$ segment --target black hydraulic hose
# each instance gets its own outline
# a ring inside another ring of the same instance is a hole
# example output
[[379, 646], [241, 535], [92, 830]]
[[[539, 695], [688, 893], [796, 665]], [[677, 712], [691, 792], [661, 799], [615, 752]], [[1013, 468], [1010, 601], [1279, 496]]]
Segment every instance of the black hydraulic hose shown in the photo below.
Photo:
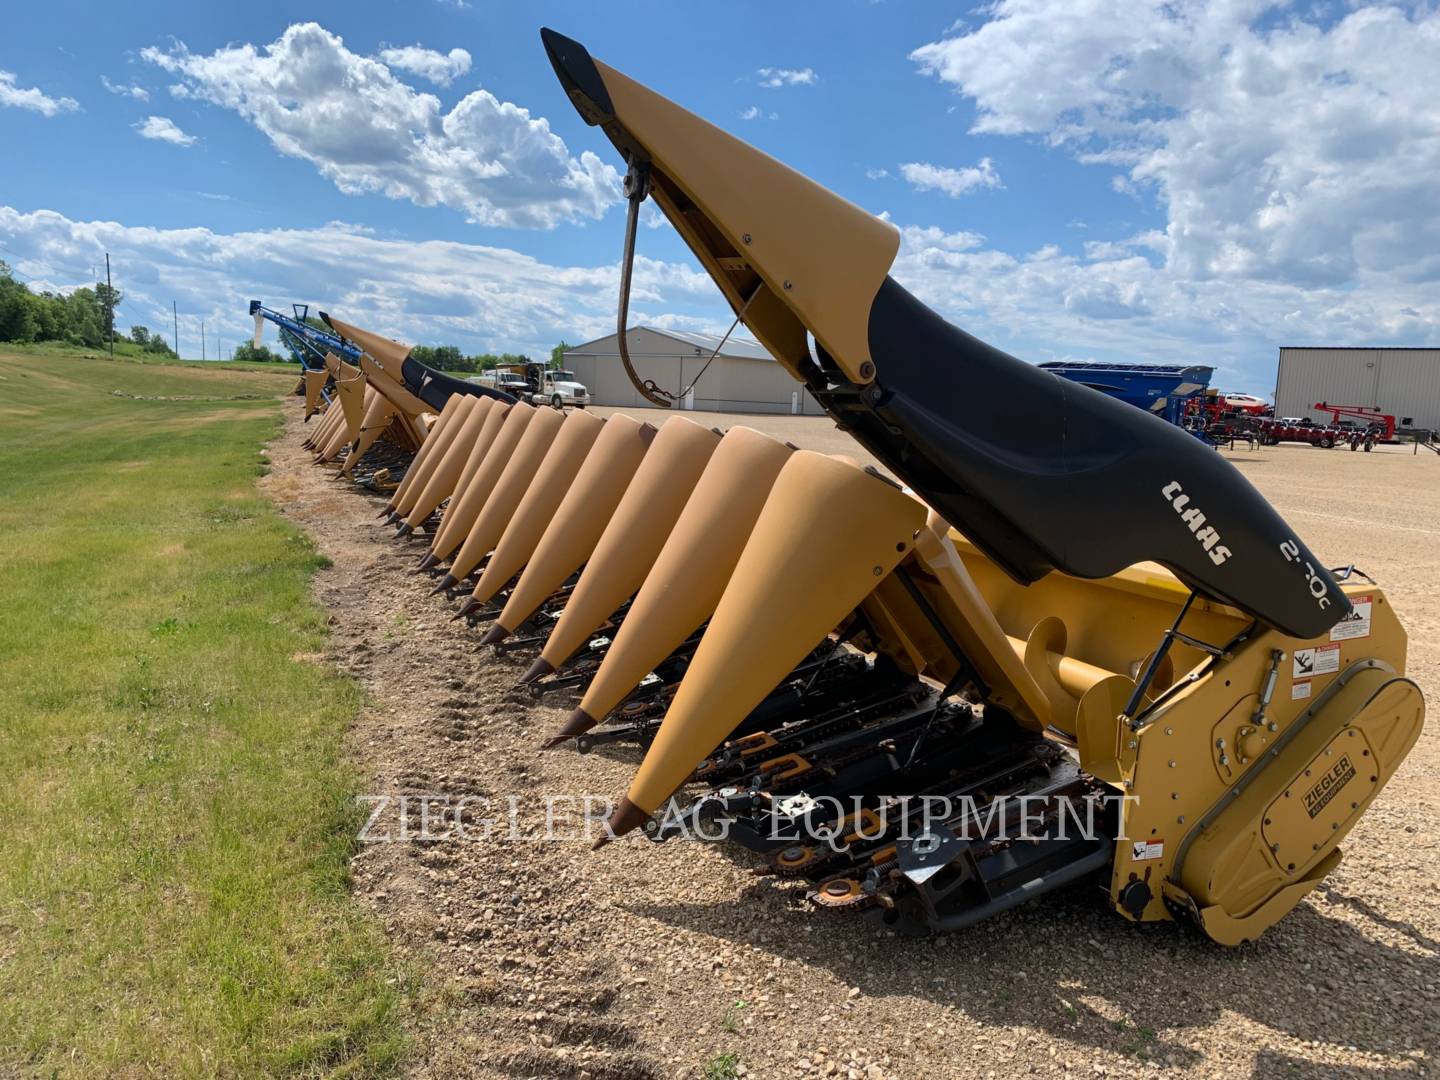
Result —
[[624, 189], [628, 204], [617, 316], [617, 348], [624, 368], [635, 389], [647, 400], [660, 408], [671, 408], [672, 398], [652, 380], [642, 380], [636, 371], [630, 357], [627, 340], [628, 312], [637, 229], [640, 206], [649, 193], [649, 164], [632, 157], [624, 183]]

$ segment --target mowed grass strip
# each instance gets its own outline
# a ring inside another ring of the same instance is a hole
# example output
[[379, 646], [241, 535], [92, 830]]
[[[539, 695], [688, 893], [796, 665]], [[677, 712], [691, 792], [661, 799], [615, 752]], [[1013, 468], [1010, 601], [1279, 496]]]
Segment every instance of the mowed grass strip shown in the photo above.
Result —
[[280, 428], [276, 397], [294, 386], [295, 377], [73, 358], [5, 355], [0, 348], [0, 828], [0, 1070], [48, 1075], [366, 1075], [391, 1070], [403, 1054], [403, 1015], [409, 988], [378, 927], [347, 896], [347, 862], [359, 822], [357, 776], [342, 754], [342, 736], [361, 703], [355, 683], [305, 657], [324, 648], [325, 618], [309, 598], [307, 580], [322, 561], [303, 534], [284, 523], [256, 491], [261, 445]]

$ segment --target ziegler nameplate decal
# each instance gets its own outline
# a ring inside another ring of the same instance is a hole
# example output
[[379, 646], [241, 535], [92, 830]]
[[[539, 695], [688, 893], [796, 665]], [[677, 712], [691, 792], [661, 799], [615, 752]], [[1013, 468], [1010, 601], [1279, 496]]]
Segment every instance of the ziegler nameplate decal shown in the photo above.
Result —
[[1342, 755], [1340, 759], [1305, 795], [1304, 804], [1308, 815], [1313, 819], [1322, 811], [1338, 793], [1357, 774], [1348, 755]]

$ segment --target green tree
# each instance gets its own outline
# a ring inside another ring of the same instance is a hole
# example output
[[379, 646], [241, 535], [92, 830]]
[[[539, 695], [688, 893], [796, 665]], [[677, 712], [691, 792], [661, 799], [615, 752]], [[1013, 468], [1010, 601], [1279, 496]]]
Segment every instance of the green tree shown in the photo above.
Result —
[[471, 358], [465, 357], [457, 346], [451, 345], [430, 346], [416, 345], [409, 355], [418, 362], [441, 371], [466, 372], [476, 370]]
[[142, 347], [148, 346], [150, 339], [150, 334], [147, 327], [140, 325], [132, 325], [130, 329], [130, 337], [133, 343]]
[[39, 332], [39, 323], [34, 298], [25, 285], [15, 279], [7, 264], [0, 260], [0, 340], [23, 342], [35, 340]]
[[565, 352], [574, 347], [562, 339], [551, 351], [549, 365], [550, 369], [555, 370], [561, 369], [565, 367]]
[[289, 362], [289, 358], [276, 353], [264, 345], [256, 346], [251, 341], [245, 341], [235, 347], [232, 356], [232, 360], [241, 361], [275, 363], [282, 363]]
[[63, 298], [55, 294], [47, 292], [31, 296], [31, 303], [37, 325], [37, 340], [61, 340], [65, 338], [65, 326], [66, 312]]
[[94, 348], [103, 344], [105, 339], [104, 315], [95, 290], [88, 288], [77, 288], [63, 298], [65, 324], [63, 337], [72, 343]]
[[97, 282], [95, 289], [96, 302], [100, 310], [103, 339], [107, 341], [114, 335], [114, 312], [121, 302], [123, 298], [121, 291], [103, 282]]

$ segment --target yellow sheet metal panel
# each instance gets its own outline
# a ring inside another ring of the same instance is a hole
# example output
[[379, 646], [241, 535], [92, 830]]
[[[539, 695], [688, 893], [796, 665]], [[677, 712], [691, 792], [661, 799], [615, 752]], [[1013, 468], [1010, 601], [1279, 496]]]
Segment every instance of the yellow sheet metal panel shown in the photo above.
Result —
[[386, 402], [365, 385], [364, 376], [360, 375], [339, 384], [344, 415], [344, 423], [338, 428], [329, 444], [321, 455], [320, 461], [332, 460], [346, 447], [352, 445], [375, 415], [375, 410]]
[[444, 559], [458, 548], [470, 531], [499, 479], [534, 410], [531, 405], [516, 402], [513, 406], [498, 402], [488, 414], [472, 451], [480, 459], [468, 482], [463, 483], [452, 497], [430, 549], [437, 559]]
[[306, 370], [303, 375], [304, 393], [304, 416], [306, 420], [318, 410], [323, 400], [322, 392], [329, 380], [330, 376], [326, 370]]
[[627, 794], [630, 805], [647, 813], [655, 811], [746, 714], [909, 553], [916, 533], [925, 523], [925, 507], [908, 494], [846, 462], [802, 450], [792, 456], [781, 471], [670, 709]]
[[[655, 167], [686, 193], [716, 228], [724, 232], [729, 243], [764, 280], [771, 294], [793, 308], [853, 382], [868, 383], [873, 377], [868, 340], [869, 310], [899, 248], [899, 230], [599, 61], [595, 62], [621, 123], [650, 151]], [[754, 198], [758, 189], [768, 193], [765, 199]]]
[[496, 623], [511, 632], [540, 607], [547, 597], [588, 560], [658, 432], [657, 428], [620, 413], [609, 418], [541, 539]]
[[[1408, 679], [1363, 662], [1346, 670], [1349, 680], [1301, 717], [1293, 737], [1277, 744], [1269, 765], [1228, 790], [1243, 789], [1204, 821], [1204, 828], [1185, 849], [1178, 882], [1195, 906], [1203, 927], [1210, 918], [1230, 933], [1240, 926], [1242, 940], [1255, 938], [1304, 895], [1293, 886], [1319, 884], [1314, 870], [1330, 857], [1412, 747], [1423, 725], [1423, 700], [1418, 687]], [[1284, 890], [1291, 904], [1281, 911], [1270, 901]]]
[[354, 442], [340, 470], [341, 475], [349, 475], [373, 445], [386, 431], [397, 417], [397, 410], [391, 402], [376, 391], [373, 396], [358, 436]]
[[[1381, 738], [1382, 715], [1364, 712], [1375, 691], [1404, 673], [1407, 640], [1382, 590], [1372, 585], [1345, 584], [1355, 615], [1323, 638], [1306, 642], [1260, 627], [1224, 661], [1176, 672], [1184, 688], [1149, 715], [1138, 731], [1119, 730], [1123, 793], [1128, 796], [1111, 882], [1111, 896], [1124, 916], [1146, 920], [1172, 917], [1164, 896], [1199, 915], [1205, 909], [1224, 908], [1211, 923], [1252, 938], [1257, 931], [1245, 919], [1278, 919], [1304, 893], [1291, 888], [1323, 861], [1333, 844], [1310, 851], [1310, 857], [1277, 862], [1264, 837], [1264, 810], [1305, 774], [1340, 730], [1353, 725], [1369, 744], [1359, 757], [1382, 759], [1378, 785], [1405, 754], [1424, 715], [1419, 693], [1384, 715], [1407, 717]], [[1130, 898], [1149, 897], [1129, 908], [1121, 900], [1137, 881]], [[1296, 832], [1293, 842], [1307, 847], [1317, 841]], [[1271, 699], [1260, 709], [1273, 670]], [[1333, 830], [1338, 836], [1349, 826], [1342, 822]], [[1206, 636], [1221, 645], [1228, 638]]]
[[421, 445], [400, 483], [388, 501], [388, 509], [395, 509], [406, 496], [417, 481], [420, 470], [425, 469], [425, 463], [440, 442], [441, 435], [458, 410], [463, 398], [454, 394], [446, 402], [441, 412], [434, 422], [428, 426], [426, 439]]
[[641, 586], [720, 441], [720, 433], [678, 416], [666, 420], [607, 526], [540, 656], [552, 670], [564, 663]]
[[358, 436], [365, 414], [371, 392], [367, 392], [367, 381], [362, 372], [355, 368], [340, 362], [337, 366], [336, 382], [347, 427], [347, 438], [352, 440]]
[[384, 395], [399, 412], [407, 416], [415, 426], [422, 442], [425, 429], [421, 423], [421, 417], [427, 413], [430, 407], [423, 401], [408, 390], [400, 380], [391, 376], [368, 355], [362, 354], [359, 359], [359, 366], [375, 389]]
[[437, 448], [437, 456], [432, 456], [435, 466], [405, 517], [409, 526], [418, 527], [455, 491], [463, 471], [490, 411], [489, 399], [471, 398], [468, 405], [462, 405], [463, 413], [456, 417], [460, 420], [449, 446], [443, 449]]
[[396, 380], [403, 380], [402, 366], [413, 347], [330, 317], [329, 321], [332, 328], [344, 338], [372, 357], [386, 373]]
[[490, 496], [456, 555], [449, 573], [457, 580], [463, 579], [491, 552], [499, 541], [526, 492], [535, 481], [541, 464], [564, 423], [564, 415], [552, 409], [538, 409], [531, 412], [513, 452], [505, 464]]
[[694, 633], [715, 610], [781, 469], [794, 452], [790, 446], [753, 429], [736, 426], [722, 438], [631, 607], [579, 707], [592, 719], [599, 721], [638, 685], [647, 673]]
[[560, 505], [606, 422], [592, 413], [577, 410], [566, 416], [515, 511], [497, 542], [494, 554], [481, 575], [473, 592], [474, 599], [486, 602], [502, 589], [527, 563]]

